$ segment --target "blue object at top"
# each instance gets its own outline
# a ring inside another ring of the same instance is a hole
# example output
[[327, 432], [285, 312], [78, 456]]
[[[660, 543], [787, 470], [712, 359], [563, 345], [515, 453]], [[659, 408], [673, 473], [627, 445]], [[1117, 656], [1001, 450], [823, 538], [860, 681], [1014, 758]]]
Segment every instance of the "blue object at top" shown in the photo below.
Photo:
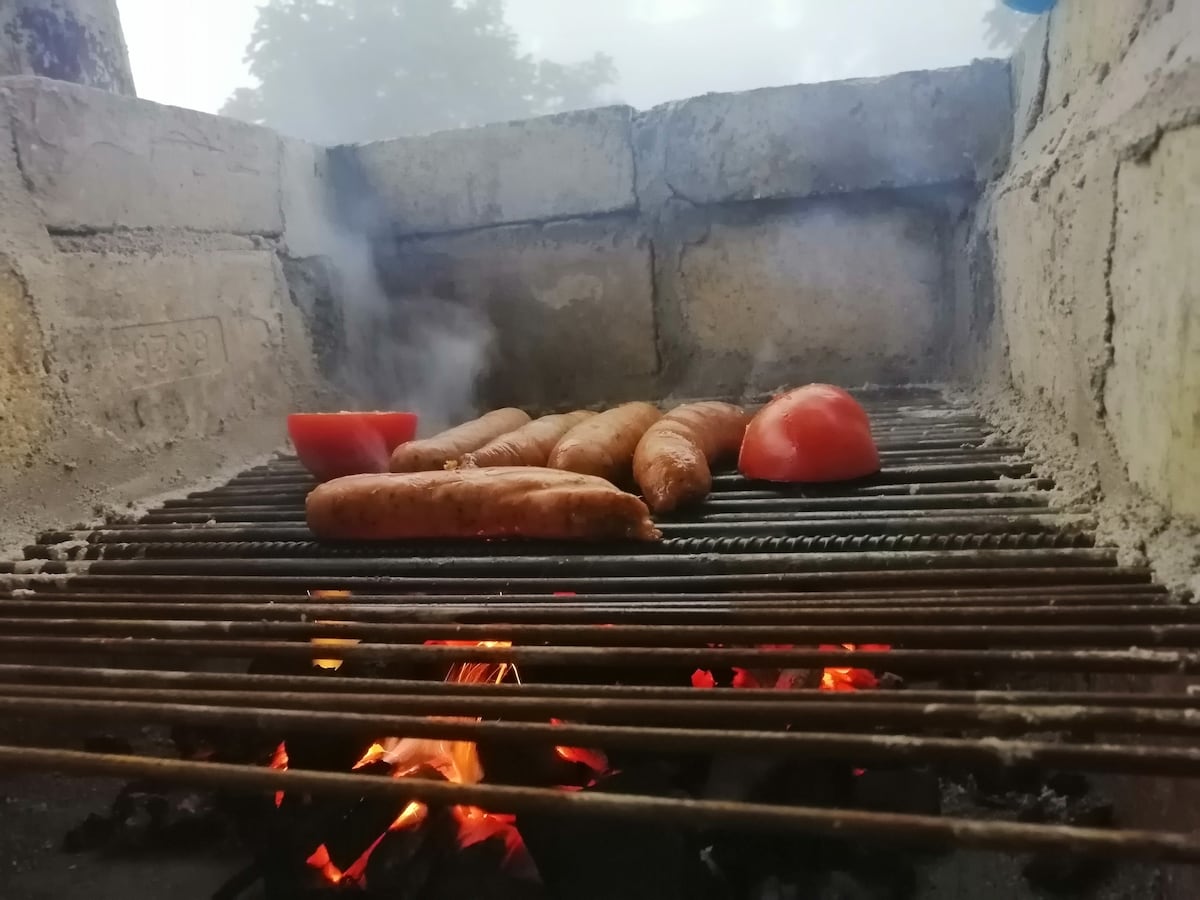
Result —
[[1057, 0], [1003, 0], [1004, 3], [1011, 8], [1020, 12], [1032, 14], [1040, 14], [1049, 11], [1055, 4]]

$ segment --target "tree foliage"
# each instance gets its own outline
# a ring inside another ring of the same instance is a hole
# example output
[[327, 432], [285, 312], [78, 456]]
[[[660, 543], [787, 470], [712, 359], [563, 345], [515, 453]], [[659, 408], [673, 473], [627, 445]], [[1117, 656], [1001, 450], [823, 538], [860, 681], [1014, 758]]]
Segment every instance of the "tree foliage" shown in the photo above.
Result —
[[1033, 20], [1032, 16], [1017, 12], [1005, 5], [1002, 0], [994, 0], [993, 7], [984, 14], [984, 20], [986, 27], [986, 40], [992, 49], [1009, 55], [1017, 48]]
[[616, 70], [610, 58], [598, 53], [586, 62], [569, 65], [538, 59], [521, 51], [516, 34], [505, 21], [503, 0], [269, 0], [260, 10], [246, 57], [258, 87], [238, 89], [223, 108], [222, 113], [326, 144], [366, 141], [525, 117], [597, 104], [599, 89], [615, 81]]

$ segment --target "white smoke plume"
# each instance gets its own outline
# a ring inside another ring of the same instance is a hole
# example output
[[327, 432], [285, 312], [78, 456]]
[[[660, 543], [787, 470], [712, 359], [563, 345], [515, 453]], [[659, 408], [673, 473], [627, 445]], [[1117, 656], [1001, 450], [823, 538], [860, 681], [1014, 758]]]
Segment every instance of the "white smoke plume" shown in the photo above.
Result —
[[[479, 310], [425, 294], [390, 295], [381, 280], [372, 247], [371, 234], [387, 232], [373, 227], [382, 220], [370, 193], [353, 189], [354, 197], [338, 196], [337, 207], [352, 214], [336, 216], [326, 208], [334, 205], [326, 202], [314, 218], [321, 255], [331, 277], [336, 321], [344, 344], [328, 377], [356, 408], [415, 411], [420, 417], [420, 433], [426, 435], [461, 422], [478, 413], [477, 393], [480, 381], [487, 371], [494, 341], [493, 325]], [[339, 179], [339, 189], [346, 193], [356, 183]]]

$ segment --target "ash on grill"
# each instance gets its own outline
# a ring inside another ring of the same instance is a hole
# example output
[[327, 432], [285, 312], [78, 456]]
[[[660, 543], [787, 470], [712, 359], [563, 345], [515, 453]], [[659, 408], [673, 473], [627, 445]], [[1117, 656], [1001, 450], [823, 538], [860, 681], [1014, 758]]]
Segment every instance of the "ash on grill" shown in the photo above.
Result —
[[[1097, 778], [1200, 775], [1200, 752], [1169, 743], [1197, 731], [1192, 695], [1086, 692], [1089, 674], [1191, 672], [1199, 666], [1197, 611], [1170, 605], [1144, 569], [1118, 566], [1112, 550], [1095, 547], [1087, 510], [1054, 508], [1049, 483], [1016, 448], [996, 444], [976, 416], [927, 392], [867, 397], [886, 466], [880, 476], [842, 488], [774, 488], [719, 474], [712, 497], [697, 509], [662, 521], [662, 545], [581, 547], [539, 543], [420, 542], [401, 546], [323, 545], [310, 541], [302, 520], [308, 477], [286, 457], [117, 527], [48, 533], [0, 572], [10, 590], [0, 604], [0, 712], [47, 721], [170, 726], [179, 758], [28, 747], [0, 747], [0, 764], [135, 778], [112, 809], [70, 836], [74, 845], [109, 848], [227, 840], [231, 829], [255, 856], [215, 897], [498, 897], [958, 897], [964, 880], [979, 897], [1085, 890], [1101, 879], [1117, 894], [1147, 876], [1131, 862], [1200, 861], [1195, 836], [1124, 828]], [[1115, 874], [1096, 860], [1128, 859]], [[981, 862], [973, 848], [1008, 852]]]

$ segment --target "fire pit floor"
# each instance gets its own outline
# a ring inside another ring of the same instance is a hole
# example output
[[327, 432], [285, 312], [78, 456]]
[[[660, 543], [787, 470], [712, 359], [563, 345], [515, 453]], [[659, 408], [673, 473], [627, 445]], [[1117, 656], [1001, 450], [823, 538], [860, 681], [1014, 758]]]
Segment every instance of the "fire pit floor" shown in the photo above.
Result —
[[[438, 541], [380, 545], [315, 543], [302, 522], [309, 477], [288, 457], [241, 474], [226, 486], [168, 502], [135, 522], [43, 534], [20, 561], [0, 566], [0, 711], [9, 722], [29, 720], [0, 747], [0, 767], [117, 777], [104, 804], [56, 803], [41, 774], [0, 789], [31, 822], [23, 841], [134, 857], [160, 880], [185, 872], [187, 885], [141, 896], [204, 897], [538, 897], [709, 897], [951, 897], [1009, 897], [1088, 889], [1092, 896], [1150, 897], [1151, 863], [1200, 861], [1200, 842], [1190, 835], [1126, 828], [1102, 786], [1112, 779], [1200, 776], [1200, 752], [1172, 741], [1194, 735], [1196, 697], [1145, 690], [1117, 694], [1095, 688], [1097, 676], [1192, 672], [1198, 611], [1172, 605], [1143, 569], [1118, 566], [1113, 550], [1096, 546], [1087, 510], [1060, 508], [1038, 462], [999, 440], [971, 410], [925, 390], [865, 393], [885, 463], [880, 475], [852, 485], [781, 488], [721, 473], [704, 505], [661, 522], [661, 545]], [[14, 847], [24, 896], [69, 898], [95, 860]], [[181, 858], [162, 840], [129, 847], [157, 829], [203, 846]], [[220, 893], [201, 872], [219, 871]], [[604, 841], [608, 855], [579, 852]]]

